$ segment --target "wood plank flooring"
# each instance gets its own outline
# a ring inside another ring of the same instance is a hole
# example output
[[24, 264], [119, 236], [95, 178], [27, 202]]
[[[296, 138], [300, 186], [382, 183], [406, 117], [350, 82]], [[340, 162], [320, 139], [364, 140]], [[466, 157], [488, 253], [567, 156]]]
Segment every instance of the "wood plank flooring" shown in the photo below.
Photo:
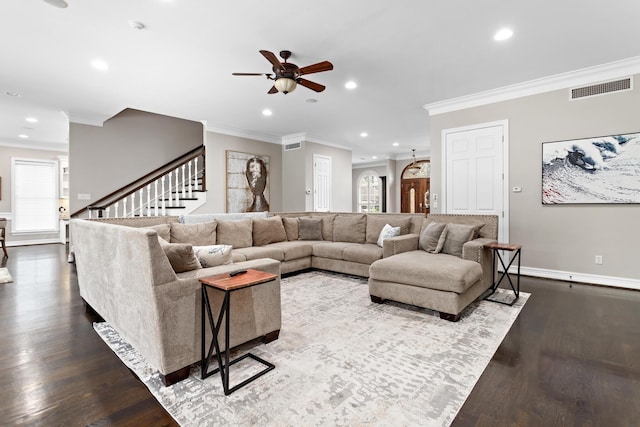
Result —
[[[533, 294], [455, 420], [452, 426], [637, 426], [640, 418], [640, 292], [580, 285], [569, 287], [567, 283], [523, 277], [522, 290]], [[95, 319], [87, 313], [79, 295], [74, 265], [66, 263], [66, 251], [63, 244], [8, 248], [10, 258], [0, 261], [11, 273], [15, 281], [0, 286], [0, 426], [173, 426], [178, 425], [155, 400], [140, 381], [126, 368], [93, 330], [92, 323]]]

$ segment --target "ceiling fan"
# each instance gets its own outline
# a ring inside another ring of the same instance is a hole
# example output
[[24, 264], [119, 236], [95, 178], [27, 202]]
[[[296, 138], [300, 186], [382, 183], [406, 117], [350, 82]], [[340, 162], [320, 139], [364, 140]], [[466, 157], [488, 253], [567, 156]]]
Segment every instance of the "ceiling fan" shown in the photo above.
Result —
[[298, 84], [317, 92], [321, 92], [325, 90], [326, 86], [302, 78], [301, 76], [309, 74], [332, 70], [333, 66], [331, 62], [325, 61], [301, 68], [294, 64], [286, 61], [292, 55], [290, 51], [284, 50], [279, 53], [285, 62], [280, 62], [274, 53], [266, 50], [260, 50], [260, 52], [272, 65], [273, 73], [231, 73], [236, 76], [265, 76], [270, 80], [274, 80], [274, 85], [267, 93], [272, 94], [279, 92], [286, 94], [295, 90]]

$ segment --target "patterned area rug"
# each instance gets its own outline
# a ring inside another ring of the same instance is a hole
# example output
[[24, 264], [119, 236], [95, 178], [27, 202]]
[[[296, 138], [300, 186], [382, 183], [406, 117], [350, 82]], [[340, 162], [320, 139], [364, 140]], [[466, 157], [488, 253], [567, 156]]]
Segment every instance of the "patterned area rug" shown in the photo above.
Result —
[[[128, 367], [134, 371], [171, 415], [183, 426], [246, 425], [268, 426], [361, 425], [396, 425], [447, 426], [451, 423], [530, 295], [521, 292], [519, 301], [512, 307], [485, 301], [478, 301], [467, 308], [457, 324], [442, 320], [434, 312], [394, 303], [375, 304], [370, 302], [366, 279], [315, 271], [282, 279], [282, 327], [279, 339], [267, 345], [256, 345], [250, 352], [276, 365], [276, 369], [228, 396], [224, 395], [219, 375], [215, 374], [205, 380], [200, 379], [199, 365], [194, 365], [189, 378], [171, 387], [164, 387], [158, 375], [107, 323], [95, 323], [94, 328]], [[229, 383], [233, 386], [263, 368], [251, 358], [232, 366]]]
[[7, 268], [0, 268], [0, 283], [8, 283], [13, 282], [13, 279]]

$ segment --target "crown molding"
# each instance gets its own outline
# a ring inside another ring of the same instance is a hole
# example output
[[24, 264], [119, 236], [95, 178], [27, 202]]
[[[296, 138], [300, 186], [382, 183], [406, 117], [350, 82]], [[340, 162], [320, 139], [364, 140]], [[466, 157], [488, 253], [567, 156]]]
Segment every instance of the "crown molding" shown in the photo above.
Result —
[[105, 117], [104, 115], [90, 114], [70, 112], [67, 115], [67, 116], [70, 123], [82, 124], [101, 127], [105, 124], [103, 123], [110, 117]]
[[0, 141], [0, 146], [10, 147], [24, 149], [30, 149], [50, 151], [61, 152], [67, 153], [69, 149], [68, 143], [49, 142], [29, 141], [20, 141], [16, 142], [10, 141]]
[[542, 93], [589, 84], [593, 84], [608, 80], [640, 73], [640, 55], [631, 58], [550, 76], [525, 82], [442, 101], [426, 104], [423, 107], [431, 116], [461, 110]]
[[265, 142], [281, 145], [281, 138], [273, 135], [262, 133], [243, 130], [213, 126], [205, 125], [206, 131], [232, 136], [255, 140]]
[[305, 142], [307, 133], [305, 132], [301, 132], [299, 133], [291, 134], [282, 136], [281, 143], [284, 147], [284, 145], [292, 144], [300, 142]]

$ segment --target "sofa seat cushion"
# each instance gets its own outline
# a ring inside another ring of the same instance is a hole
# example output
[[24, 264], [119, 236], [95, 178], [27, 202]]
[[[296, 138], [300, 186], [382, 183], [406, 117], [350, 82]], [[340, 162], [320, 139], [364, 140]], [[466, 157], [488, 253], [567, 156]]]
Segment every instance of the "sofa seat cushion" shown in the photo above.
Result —
[[278, 248], [282, 250], [284, 254], [284, 261], [288, 261], [312, 256], [313, 246], [313, 241], [290, 241], [288, 242], [282, 242], [274, 243], [267, 246], [272, 247]]
[[383, 257], [383, 249], [375, 244], [359, 244], [361, 245], [350, 246], [343, 249], [343, 259], [345, 260], [369, 265]]
[[256, 247], [248, 247], [236, 249], [232, 249], [234, 253], [239, 253], [245, 256], [247, 260], [252, 260], [264, 258], [270, 258], [282, 262], [284, 259], [284, 254], [283, 250], [279, 248], [272, 245]]
[[341, 242], [321, 242], [323, 243], [318, 243], [313, 246], [313, 256], [332, 259], [344, 260], [343, 252], [345, 248], [350, 247], [359, 247], [363, 245], [357, 243]]
[[402, 253], [376, 261], [371, 265], [369, 273], [371, 278], [376, 280], [406, 284], [421, 287], [458, 293], [462, 293], [482, 279], [482, 269], [480, 264], [476, 262], [462, 259], [452, 255], [444, 254], [431, 254], [421, 250], [416, 250]]
[[232, 263], [237, 263], [242, 262], [247, 260], [247, 259], [246, 255], [240, 252], [240, 250], [232, 250]]

